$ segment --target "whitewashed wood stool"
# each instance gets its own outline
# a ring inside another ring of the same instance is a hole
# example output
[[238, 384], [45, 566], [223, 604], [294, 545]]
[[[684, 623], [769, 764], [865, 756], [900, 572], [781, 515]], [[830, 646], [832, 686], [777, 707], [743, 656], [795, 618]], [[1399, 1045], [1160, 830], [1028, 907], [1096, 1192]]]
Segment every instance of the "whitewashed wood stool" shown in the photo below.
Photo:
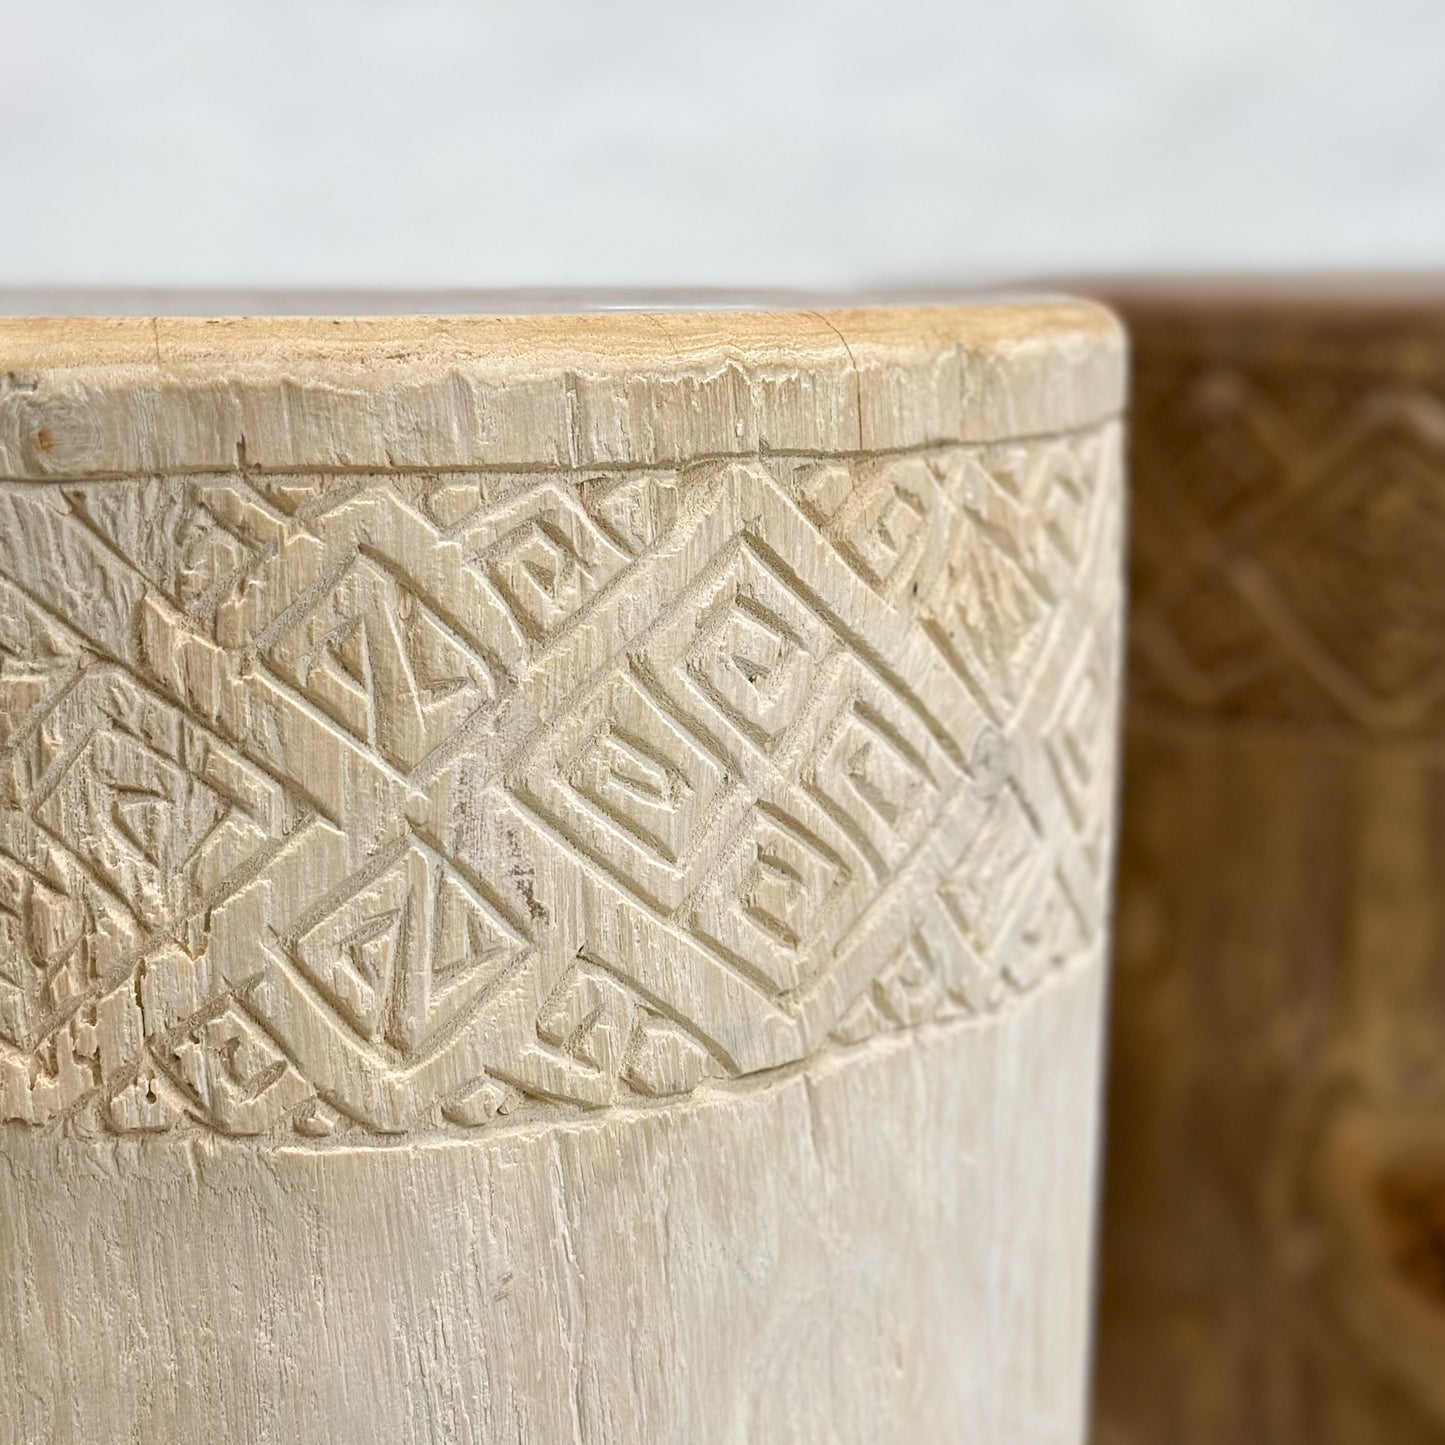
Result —
[[5, 1441], [859, 1441], [1077, 1442], [1083, 1434], [1119, 618], [1121, 331], [1099, 307], [1053, 301], [956, 309], [304, 320], [13, 320], [0, 322], [0, 1222], [0, 1437]]

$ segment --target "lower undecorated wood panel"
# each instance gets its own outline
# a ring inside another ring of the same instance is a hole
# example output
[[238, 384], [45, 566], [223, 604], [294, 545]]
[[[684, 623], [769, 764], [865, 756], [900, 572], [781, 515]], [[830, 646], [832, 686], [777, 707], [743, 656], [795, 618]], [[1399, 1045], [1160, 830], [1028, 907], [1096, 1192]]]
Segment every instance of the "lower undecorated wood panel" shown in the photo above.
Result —
[[16, 1133], [3, 1153], [10, 1207], [0, 1219], [3, 1291], [24, 1303], [0, 1314], [4, 1441], [345, 1440], [351, 1445], [433, 1441], [1077, 1441], [1084, 1388], [1090, 1220], [1077, 1203], [1092, 1190], [1099, 970], [1092, 964], [1061, 975], [991, 1022], [938, 1024], [831, 1052], [801, 1067], [702, 1091], [684, 1104], [614, 1110], [595, 1120], [502, 1128], [480, 1138], [394, 1146], [253, 1148], [199, 1138], [95, 1142]]

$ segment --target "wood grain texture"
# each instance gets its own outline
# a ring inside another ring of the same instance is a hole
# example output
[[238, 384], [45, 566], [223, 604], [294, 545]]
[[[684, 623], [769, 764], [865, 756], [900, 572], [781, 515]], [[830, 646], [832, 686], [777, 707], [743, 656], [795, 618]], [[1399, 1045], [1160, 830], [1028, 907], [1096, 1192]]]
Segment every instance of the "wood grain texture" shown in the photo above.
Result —
[[[1075, 1441], [1081, 1432], [1098, 995], [1110, 859], [1119, 577], [1120, 332], [1101, 309], [1066, 302], [953, 311], [247, 322], [23, 321], [0, 325], [0, 1124], [0, 1343], [15, 1438], [463, 1439], [912, 1439], [956, 1418], [988, 1438]], [[287, 1372], [315, 1383], [305, 1401], [284, 1391]]]
[[1136, 344], [1129, 700], [1111, 1073], [1097, 1439], [1104, 1445], [1269, 1441], [1284, 1445], [1417, 1445], [1445, 1439], [1445, 1029], [1445, 495], [1445, 306], [1430, 294], [1270, 294], [1258, 287], [1246, 294], [1135, 293], [1120, 300]]

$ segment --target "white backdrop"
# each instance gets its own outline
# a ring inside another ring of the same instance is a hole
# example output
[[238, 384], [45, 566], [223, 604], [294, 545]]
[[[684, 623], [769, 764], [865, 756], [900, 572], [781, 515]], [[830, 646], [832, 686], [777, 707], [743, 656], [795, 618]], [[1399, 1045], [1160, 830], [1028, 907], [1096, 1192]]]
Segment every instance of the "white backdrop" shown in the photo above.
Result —
[[876, 0], [482, 0], [10, 0], [0, 12], [0, 284], [166, 284], [259, 286], [792, 285], [827, 288], [869, 281], [981, 277], [1095, 269], [1437, 267], [1445, 263], [1445, 0]]

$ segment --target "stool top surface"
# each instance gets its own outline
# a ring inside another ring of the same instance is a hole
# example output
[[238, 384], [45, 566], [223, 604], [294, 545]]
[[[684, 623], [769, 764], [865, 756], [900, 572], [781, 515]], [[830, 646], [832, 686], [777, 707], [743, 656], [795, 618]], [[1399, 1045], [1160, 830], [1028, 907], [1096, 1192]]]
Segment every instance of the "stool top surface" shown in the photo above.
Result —
[[[712, 310], [637, 294], [606, 309], [565, 309], [583, 298], [552, 295], [556, 308], [502, 309], [520, 294], [471, 293], [453, 298], [491, 310], [395, 314], [165, 315], [204, 298], [172, 292], [171, 307], [85, 315], [29, 314], [0, 317], [0, 479], [35, 480], [266, 468], [283, 470], [645, 465], [767, 452], [858, 453], [954, 442], [987, 442], [1091, 426], [1121, 410], [1126, 389], [1123, 329], [1105, 306], [1062, 297], [983, 297], [962, 305], [851, 305], [770, 310], [703, 297]], [[211, 301], [245, 301], [241, 293], [212, 293]], [[407, 300], [441, 305], [436, 294]]]

